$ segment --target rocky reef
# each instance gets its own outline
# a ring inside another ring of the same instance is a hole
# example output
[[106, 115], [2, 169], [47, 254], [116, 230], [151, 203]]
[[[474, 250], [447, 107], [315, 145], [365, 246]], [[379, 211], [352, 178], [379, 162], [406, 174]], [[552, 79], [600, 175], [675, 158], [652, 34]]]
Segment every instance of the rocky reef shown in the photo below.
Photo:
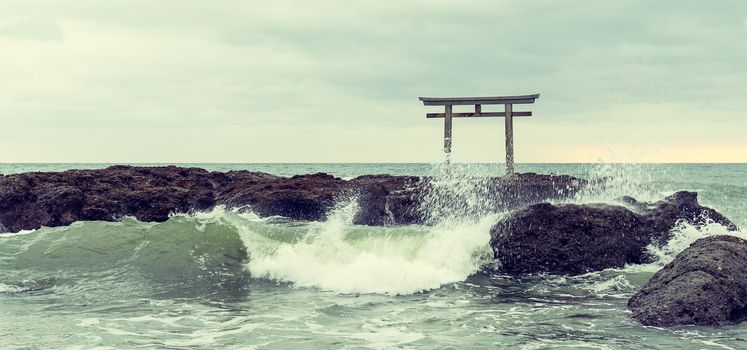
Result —
[[[425, 223], [428, 218], [419, 206], [420, 200], [431, 193], [433, 179], [428, 177], [371, 175], [345, 180], [323, 173], [283, 177], [257, 172], [242, 171], [212, 172], [199, 168], [114, 166], [104, 169], [28, 173], [0, 176], [0, 232], [9, 232], [70, 224], [75, 221], [92, 220], [113, 221], [129, 215], [143, 221], [165, 221], [170, 214], [206, 210], [222, 204], [230, 208], [249, 207], [260, 216], [282, 216], [297, 220], [322, 220], [330, 209], [344, 196], [358, 196], [360, 209], [354, 221], [358, 224], [375, 225]], [[572, 197], [586, 185], [586, 181], [568, 176], [542, 175], [528, 173], [506, 178], [499, 177], [477, 180], [485, 190], [487, 206], [496, 209], [516, 208], [540, 201]]]
[[659, 271], [628, 301], [628, 307], [633, 313], [633, 317], [645, 325], [658, 326], [693, 325], [713, 326], [743, 321], [747, 318], [747, 241], [733, 236], [719, 235], [700, 239], [678, 255], [674, 260]]
[[538, 203], [516, 211], [493, 227], [491, 231], [491, 246], [503, 272], [511, 274], [542, 273], [574, 275], [611, 268], [621, 268], [628, 264], [650, 263], [651, 259], [645, 248], [651, 243], [664, 244], [669, 240], [673, 226], [680, 220], [697, 226], [712, 221], [734, 230], [738, 229], [732, 222], [714, 210], [700, 205], [694, 192], [681, 191], [656, 203], [641, 203], [629, 197], [623, 199], [629, 206], [598, 204], [560, 204]]

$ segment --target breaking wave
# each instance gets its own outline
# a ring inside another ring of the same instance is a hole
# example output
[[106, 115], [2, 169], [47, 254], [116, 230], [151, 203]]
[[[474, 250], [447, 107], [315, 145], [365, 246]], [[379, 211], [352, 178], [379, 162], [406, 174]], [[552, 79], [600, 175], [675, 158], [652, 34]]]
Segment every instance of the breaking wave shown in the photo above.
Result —
[[340, 293], [408, 294], [435, 288], [447, 283], [463, 281], [491, 257], [488, 245], [489, 229], [496, 218], [487, 218], [473, 224], [454, 227], [438, 226], [369, 227], [350, 224], [358, 204], [353, 200], [342, 202], [326, 222], [297, 223], [275, 218], [261, 219], [252, 214], [218, 208], [208, 212], [191, 215], [177, 215], [162, 223], [145, 223], [128, 218], [120, 222], [81, 222], [65, 228], [43, 229], [31, 233], [4, 237], [0, 246], [3, 262], [17, 266], [16, 276], [5, 276], [0, 282], [0, 293], [23, 292], [23, 283], [55, 277], [58, 285], [67, 277], [99, 279], [118, 276], [146, 280], [144, 289], [160, 289], [153, 284], [166, 283], [176, 286], [169, 293], [194, 289], [208, 294], [229, 283], [237, 283], [249, 277], [275, 280], [299, 287], [312, 287]]
[[439, 226], [430, 228], [413, 226], [383, 228], [363, 227], [350, 225], [358, 204], [352, 200], [341, 204], [333, 213], [327, 222], [311, 225], [308, 233], [301, 241], [277, 245], [273, 253], [254, 252], [253, 233], [244, 234], [251, 257], [248, 267], [253, 276], [261, 276], [292, 283], [300, 287], [314, 287], [341, 293], [409, 294], [439, 287], [443, 284], [462, 281], [477, 270], [491, 256], [487, 243], [494, 218], [489, 217], [474, 224], [454, 227]]

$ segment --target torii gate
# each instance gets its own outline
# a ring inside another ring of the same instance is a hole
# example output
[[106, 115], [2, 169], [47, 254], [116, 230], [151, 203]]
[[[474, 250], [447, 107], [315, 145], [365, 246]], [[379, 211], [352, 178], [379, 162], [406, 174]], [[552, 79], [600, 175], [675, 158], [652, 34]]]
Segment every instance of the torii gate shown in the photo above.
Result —
[[[444, 131], [444, 150], [447, 155], [447, 160], [451, 152], [452, 138], [452, 118], [473, 117], [477, 118], [488, 117], [505, 117], [506, 168], [507, 175], [514, 175], [513, 128], [512, 117], [527, 117], [532, 116], [532, 112], [528, 111], [513, 111], [513, 104], [533, 104], [540, 94], [534, 94], [532, 95], [508, 96], [478, 97], [448, 97], [444, 98], [436, 97], [419, 97], [425, 106], [445, 106], [445, 113], [426, 113], [427, 118], [445, 118]], [[452, 113], [452, 105], [474, 105], [475, 109], [474, 113]], [[494, 105], [502, 103], [505, 107], [505, 112], [481, 112], [482, 105]]]

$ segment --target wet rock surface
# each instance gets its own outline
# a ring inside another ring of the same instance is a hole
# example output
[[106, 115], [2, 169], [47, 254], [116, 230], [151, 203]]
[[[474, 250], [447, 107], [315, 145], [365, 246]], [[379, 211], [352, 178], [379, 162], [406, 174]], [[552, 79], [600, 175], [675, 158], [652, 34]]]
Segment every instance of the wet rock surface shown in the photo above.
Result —
[[[118, 220], [125, 216], [133, 216], [142, 221], [165, 221], [170, 214], [206, 210], [222, 204], [230, 208], [247, 206], [260, 216], [282, 216], [297, 220], [323, 220], [334, 204], [348, 196], [357, 196], [360, 208], [354, 220], [356, 224], [377, 225], [426, 223], [427, 219], [420, 207], [423, 198], [433, 194], [433, 179], [428, 177], [368, 175], [349, 180], [345, 180], [323, 173], [283, 177], [257, 172], [242, 171], [212, 172], [199, 168], [113, 166], [106, 169], [27, 173], [0, 176], [0, 229], [8, 233], [48, 226], [60, 226], [83, 220]], [[487, 197], [485, 206], [496, 210], [517, 207], [546, 200], [572, 197], [586, 185], [586, 181], [568, 176], [542, 175], [528, 173], [506, 178], [499, 177], [477, 180]]]
[[698, 226], [712, 221], [723, 225], [732, 230], [737, 230], [736, 226], [726, 218], [712, 209], [700, 205], [694, 192], [681, 191], [656, 203], [640, 203], [629, 197], [623, 200], [637, 210], [632, 210], [624, 206], [601, 204], [561, 204], [539, 203], [514, 212], [491, 228], [491, 245], [496, 259], [500, 261], [501, 271], [510, 274], [545, 273], [565, 275], [574, 275], [611, 268], [621, 268], [628, 264], [638, 264], [652, 261], [645, 247], [652, 243], [665, 244], [671, 237], [671, 230], [680, 220]]
[[733, 236], [720, 235], [700, 239], [678, 255], [674, 260], [659, 271], [628, 301], [628, 307], [633, 313], [633, 317], [645, 325], [658, 326], [693, 325], [704, 325], [711, 326], [739, 322], [747, 319], [747, 241]]

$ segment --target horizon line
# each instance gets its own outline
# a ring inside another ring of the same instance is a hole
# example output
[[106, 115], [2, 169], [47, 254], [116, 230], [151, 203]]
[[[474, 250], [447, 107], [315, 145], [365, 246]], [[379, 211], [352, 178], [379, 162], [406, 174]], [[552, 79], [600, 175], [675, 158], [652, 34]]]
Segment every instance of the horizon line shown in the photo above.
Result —
[[[144, 164], [161, 165], [206, 164], [230, 164], [234, 165], [249, 164], [347, 164], [390, 164], [394, 165], [399, 164], [441, 164], [444, 162], [0, 162], [0, 165], [8, 165], [19, 164], [23, 165], [28, 164], [40, 165], [45, 164], [89, 164], [112, 165], [121, 165]], [[513, 163], [517, 165], [558, 164], [578, 165], [579, 164], [657, 164], [690, 165], [704, 165], [727, 164], [747, 165], [747, 161], [727, 162], [650, 162], [646, 161], [640, 162], [601, 162], [529, 162]], [[505, 165], [505, 162], [452, 162], [452, 164], [490, 164]]]

